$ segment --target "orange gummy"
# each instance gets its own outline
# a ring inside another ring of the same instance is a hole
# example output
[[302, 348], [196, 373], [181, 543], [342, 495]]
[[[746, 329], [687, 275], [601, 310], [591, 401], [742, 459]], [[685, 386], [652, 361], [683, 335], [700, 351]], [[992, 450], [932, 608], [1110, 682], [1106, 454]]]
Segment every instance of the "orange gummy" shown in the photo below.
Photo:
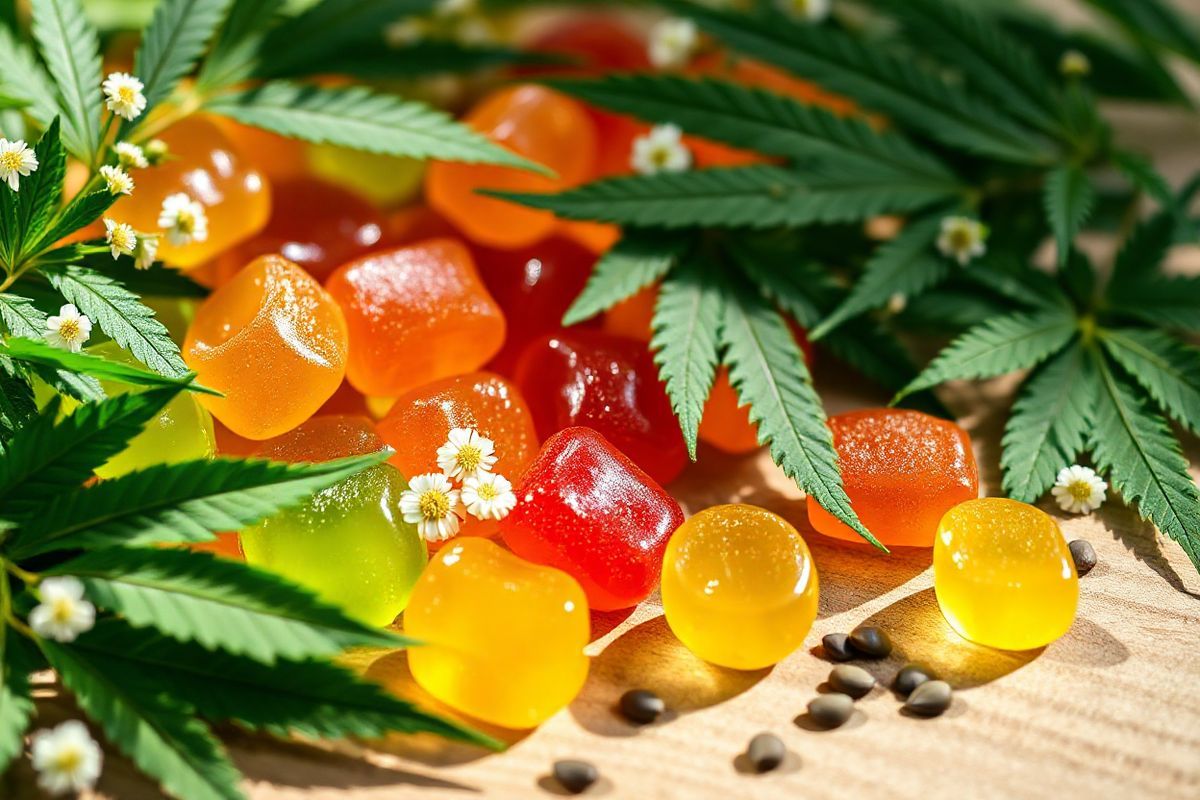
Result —
[[345, 373], [347, 342], [346, 322], [335, 301], [311, 276], [294, 264], [278, 256], [262, 256], [245, 267], [231, 281], [213, 293], [198, 310], [183, 346], [185, 360], [203, 384], [224, 393], [224, 397], [200, 395], [202, 404], [228, 428], [241, 437], [258, 440], [280, 435], [308, 419], [337, 389]]
[[475, 370], [500, 351], [506, 331], [503, 314], [481, 281], [467, 247], [453, 239], [435, 239], [411, 246], [375, 252], [343, 265], [330, 276], [326, 287], [344, 311], [349, 332], [350, 354], [346, 372], [350, 384], [367, 396], [394, 397], [430, 381]]
[[271, 439], [259, 443], [253, 455], [273, 460], [294, 463], [304, 462], [318, 463], [351, 456], [369, 454], [383, 449], [385, 445], [376, 432], [372, 421], [365, 417], [353, 415], [315, 416], [292, 430]]
[[135, 171], [136, 191], [113, 206], [109, 215], [116, 221], [128, 223], [141, 233], [159, 232], [158, 221], [163, 202], [170, 194], [183, 193], [205, 206], [208, 223], [207, 239], [180, 246], [172, 245], [165, 236], [160, 238], [158, 256], [167, 263], [186, 269], [196, 266], [255, 234], [266, 225], [270, 211], [270, 187], [261, 173], [253, 167], [219, 127], [207, 118], [192, 115], [170, 127], [160, 138], [168, 144], [170, 157], [160, 165]]
[[587, 180], [591, 176], [596, 154], [596, 132], [584, 107], [570, 98], [540, 86], [520, 85], [493, 92], [470, 111], [463, 121], [497, 143], [554, 171], [554, 177], [511, 167], [440, 162], [430, 165], [426, 176], [425, 189], [428, 203], [475, 242], [497, 248], [517, 248], [531, 245], [550, 234], [558, 223], [553, 213], [526, 208], [508, 201], [477, 194], [480, 189], [542, 193], [559, 191]]
[[[871, 409], [834, 415], [829, 420], [847, 494], [862, 523], [885, 545], [932, 547], [940, 519], [952, 506], [978, 497], [978, 471], [967, 433], [955, 423], [915, 411], [894, 409]], [[832, 537], [859, 542], [861, 537], [826, 511], [810, 496], [806, 502], [810, 521], [816, 530]]]
[[306, 174], [308, 144], [298, 139], [286, 137], [261, 128], [242, 124], [227, 117], [213, 117], [213, 122], [219, 127], [251, 164], [267, 176], [270, 181], [298, 178]]
[[[472, 428], [493, 442], [497, 459], [492, 471], [509, 479], [515, 487], [538, 451], [538, 440], [533, 421], [525, 401], [516, 386], [498, 375], [486, 371], [436, 381], [417, 388], [399, 397], [385, 417], [376, 424], [381, 438], [397, 452], [390, 460], [408, 479], [424, 473], [438, 472], [436, 450], [448, 440], [450, 430], [456, 428]], [[499, 524], [493, 520], [480, 520], [468, 515], [460, 530], [464, 535], [493, 535]]]

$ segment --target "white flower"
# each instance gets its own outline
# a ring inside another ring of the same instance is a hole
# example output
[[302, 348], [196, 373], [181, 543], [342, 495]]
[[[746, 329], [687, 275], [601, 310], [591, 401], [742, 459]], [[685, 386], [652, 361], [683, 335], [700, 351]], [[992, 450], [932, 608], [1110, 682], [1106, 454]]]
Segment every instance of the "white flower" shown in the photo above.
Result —
[[123, 72], [117, 72], [109, 74], [101, 86], [106, 99], [106, 107], [116, 115], [126, 120], [132, 120], [139, 116], [145, 109], [147, 102], [143, 92], [144, 87], [142, 82], [135, 77]]
[[29, 625], [38, 636], [60, 642], [73, 642], [78, 635], [91, 629], [95, 621], [95, 607], [84, 598], [84, 586], [77, 578], [71, 577], [46, 578], [38, 584], [37, 591], [40, 602], [29, 614]]
[[652, 30], [648, 48], [648, 55], [652, 64], [661, 69], [679, 68], [686, 65], [690, 60], [697, 46], [699, 36], [697, 27], [692, 20], [679, 18], [668, 18], [657, 23]]
[[1088, 513], [1100, 507], [1105, 501], [1108, 484], [1097, 475], [1093, 469], [1076, 464], [1062, 469], [1058, 474], [1051, 492], [1062, 510], [1073, 513]]
[[[80, 351], [84, 342], [89, 338], [92, 327], [92, 321], [85, 315], [81, 314], [74, 304], [66, 304], [61, 307], [58, 315], [48, 317], [46, 321], [47, 332], [45, 337], [52, 345], [76, 352]], [[51, 581], [46, 581], [43, 586]]]
[[437, 449], [437, 465], [447, 477], [462, 479], [490, 472], [497, 459], [494, 453], [494, 443], [489, 439], [482, 436], [474, 429], [456, 428], [449, 432], [448, 441]]
[[145, 146], [143, 151], [148, 163], [152, 166], [156, 166], [166, 159], [169, 154], [169, 148], [166, 142], [156, 138], [149, 141]]
[[813, 23], [822, 21], [830, 14], [831, 0], [776, 0], [777, 7], [786, 14], [794, 18]]
[[430, 542], [445, 541], [457, 534], [460, 524], [458, 509], [460, 502], [460, 492], [453, 489], [449, 479], [441, 473], [429, 473], [415, 476], [410, 483], [410, 488], [401, 494], [400, 507], [405, 522], [416, 524], [420, 535]]
[[14, 192], [19, 191], [19, 179], [36, 171], [39, 165], [36, 156], [23, 140], [10, 141], [0, 137], [0, 181], [5, 181]]
[[517, 503], [511, 482], [499, 474], [485, 474], [480, 476], [469, 477], [465, 480], [461, 494], [461, 499], [468, 513], [480, 519], [502, 519], [508, 515]]
[[82, 722], [75, 720], [68, 720], [51, 729], [38, 730], [31, 738], [31, 764], [38, 774], [37, 783], [43, 790], [52, 795], [82, 792], [93, 787], [101, 772], [103, 758], [101, 750]]
[[638, 137], [634, 140], [630, 162], [633, 169], [639, 174], [652, 175], [662, 172], [681, 172], [689, 169], [692, 163], [691, 153], [682, 141], [682, 130], [674, 125], [667, 124], [653, 127], [647, 134]]
[[194, 242], [204, 242], [208, 235], [208, 225], [205, 207], [184, 193], [175, 193], [164, 199], [158, 221], [159, 227], [165, 230], [168, 241], [175, 246], [184, 246]]
[[99, 172], [105, 182], [107, 190], [112, 194], [130, 195], [134, 188], [134, 181], [124, 170], [119, 167], [108, 165], [100, 167]]
[[1072, 49], [1064, 52], [1060, 59], [1059, 66], [1059, 70], [1061, 74], [1067, 77], [1079, 78], [1087, 76], [1091, 71], [1091, 62], [1085, 54], [1077, 50]]
[[118, 165], [124, 169], [141, 168], [146, 168], [149, 162], [143, 150], [140, 146], [126, 142], [119, 142], [113, 147], [118, 160]]
[[148, 269], [154, 262], [157, 256], [158, 242], [158, 236], [140, 236], [133, 253], [136, 269]]
[[962, 267], [985, 253], [988, 228], [982, 222], [968, 217], [956, 216], [948, 216], [941, 219], [941, 230], [936, 245], [941, 255], [955, 259]]
[[106, 231], [105, 238], [115, 261], [121, 255], [132, 255], [137, 245], [138, 238], [132, 226], [126, 223], [119, 223], [106, 217], [103, 221]]

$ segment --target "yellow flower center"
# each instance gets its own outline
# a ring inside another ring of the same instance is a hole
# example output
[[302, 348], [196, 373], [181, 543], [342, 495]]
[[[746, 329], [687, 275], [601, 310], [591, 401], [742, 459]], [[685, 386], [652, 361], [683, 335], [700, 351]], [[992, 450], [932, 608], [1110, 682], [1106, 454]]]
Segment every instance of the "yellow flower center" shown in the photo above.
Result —
[[0, 155], [0, 167], [7, 171], [18, 171], [23, 165], [23, 160], [20, 152], [14, 150], [5, 152]]
[[[81, 329], [78, 320], [72, 319], [66, 319], [61, 322], [58, 331], [59, 336], [65, 341], [74, 341], [80, 338], [81, 334]], [[64, 600], [56, 601], [55, 608], [56, 617], [60, 614], [60, 610], [64, 604], [68, 604], [66, 613], [69, 615], [69, 601]]]
[[448, 496], [443, 492], [436, 490], [428, 490], [421, 495], [419, 501], [419, 511], [425, 519], [440, 519], [446, 517], [450, 510], [450, 502]]
[[126, 85], [118, 88], [118, 97], [121, 102], [125, 104], [132, 104], [135, 99], [135, 93], [132, 87]]
[[671, 155], [669, 150], [665, 147], [658, 147], [653, 150], [651, 154], [651, 160], [656, 166], [661, 167], [666, 166]]
[[483, 454], [479, 447], [472, 445], [463, 445], [458, 449], [456, 457], [459, 466], [466, 472], [473, 472], [477, 470], [483, 458]]
[[54, 620], [60, 624], [68, 622], [72, 617], [74, 610], [74, 602], [66, 598], [61, 598], [54, 601], [52, 608], [53, 616]]
[[56, 754], [54, 760], [56, 771], [64, 773], [74, 773], [81, 767], [83, 759], [83, 754], [77, 747], [65, 747]]
[[194, 231], [196, 219], [194, 214], [188, 209], [179, 210], [176, 220], [176, 228], [180, 231], [186, 234], [190, 234]]
[[1087, 482], [1081, 481], [1075, 481], [1068, 485], [1068, 491], [1071, 496], [1078, 501], [1087, 501], [1092, 496], [1092, 488]]
[[969, 249], [972, 244], [972, 237], [970, 231], [965, 227], [957, 227], [950, 232], [950, 241], [952, 249], [961, 251]]
[[491, 484], [483, 484], [478, 487], [477, 493], [480, 500], [487, 501], [495, 500], [499, 495], [499, 493], [495, 486]]

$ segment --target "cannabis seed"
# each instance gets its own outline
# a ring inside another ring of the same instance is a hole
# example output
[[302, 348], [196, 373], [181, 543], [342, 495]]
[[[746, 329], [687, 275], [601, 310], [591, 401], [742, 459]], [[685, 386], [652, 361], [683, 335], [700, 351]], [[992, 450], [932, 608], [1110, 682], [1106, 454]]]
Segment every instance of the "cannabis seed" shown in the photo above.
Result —
[[940, 680], [929, 680], [916, 687], [909, 696], [904, 707], [914, 713], [929, 717], [938, 716], [950, 707], [952, 700], [952, 690], [949, 684]]
[[1095, 566], [1097, 562], [1097, 557], [1094, 548], [1088, 541], [1082, 539], [1078, 539], [1070, 542], [1068, 546], [1076, 568], [1077, 574], [1081, 577], [1089, 573]]
[[773, 734], [764, 732], [757, 735], [750, 741], [747, 750], [747, 757], [757, 772], [765, 772], [773, 770], [781, 765], [786, 755], [786, 747], [780, 738]]
[[553, 768], [553, 775], [556, 780], [564, 789], [573, 794], [578, 794], [584, 792], [598, 780], [599, 776], [597, 768], [589, 762], [578, 760], [561, 760], [554, 763]]
[[844, 633], [833, 633], [825, 635], [822, 639], [822, 645], [825, 652], [829, 659], [833, 661], [847, 661], [853, 658], [853, 654], [848, 648], [848, 636]]
[[858, 654], [870, 658], [884, 658], [892, 652], [892, 644], [887, 634], [878, 627], [870, 626], [857, 626], [848, 637], [849, 647]]
[[829, 675], [829, 683], [836, 690], [856, 699], [864, 696], [876, 685], [876, 679], [870, 673], [858, 666], [843, 664], [834, 668]]
[[849, 719], [853, 712], [853, 699], [848, 695], [840, 693], [832, 693], [819, 696], [807, 705], [809, 716], [820, 725], [826, 728], [835, 728], [841, 726]]
[[919, 686], [935, 678], [932, 672], [921, 665], [911, 663], [904, 666], [897, 674], [892, 685], [894, 690], [903, 696], [907, 697]]
[[656, 721], [665, 712], [665, 703], [657, 694], [649, 690], [641, 689], [626, 691], [619, 700], [619, 709], [622, 715], [632, 722], [640, 724], [648, 724]]

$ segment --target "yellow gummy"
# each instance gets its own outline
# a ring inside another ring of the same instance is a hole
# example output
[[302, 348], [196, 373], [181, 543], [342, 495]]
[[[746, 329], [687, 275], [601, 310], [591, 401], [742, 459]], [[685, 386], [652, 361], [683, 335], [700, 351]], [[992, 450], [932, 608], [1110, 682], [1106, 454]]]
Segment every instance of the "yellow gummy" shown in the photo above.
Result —
[[816, 616], [819, 590], [817, 572], [806, 543], [793, 526], [777, 515], [756, 506], [734, 504], [711, 507], [688, 519], [673, 535], [665, 552], [661, 588], [665, 618], [676, 636], [696, 655], [714, 664], [739, 669], [757, 669], [777, 663], [802, 644]]
[[555, 568], [531, 564], [484, 538], [460, 538], [442, 548], [419, 579], [404, 617], [405, 633], [425, 643], [408, 650], [410, 670], [419, 685], [439, 700], [460, 711], [493, 724], [517, 729], [535, 727], [572, 701], [585, 682], [589, 664], [583, 650], [589, 639], [590, 623], [587, 600], [577, 581]]
[[419, 190], [424, 174], [424, 164], [419, 160], [391, 156], [329, 145], [313, 145], [308, 152], [309, 167], [314, 175], [362, 195], [378, 205], [388, 207], [397, 206], [414, 198]]
[[1012, 651], [1043, 647], [1061, 636], [1072, 626], [1078, 602], [1078, 579], [1068, 546], [1055, 520], [1034, 506], [1007, 499], [991, 498], [966, 501], [949, 510], [942, 519], [935, 539], [933, 560], [936, 597], [947, 621], [964, 638], [983, 645]]

